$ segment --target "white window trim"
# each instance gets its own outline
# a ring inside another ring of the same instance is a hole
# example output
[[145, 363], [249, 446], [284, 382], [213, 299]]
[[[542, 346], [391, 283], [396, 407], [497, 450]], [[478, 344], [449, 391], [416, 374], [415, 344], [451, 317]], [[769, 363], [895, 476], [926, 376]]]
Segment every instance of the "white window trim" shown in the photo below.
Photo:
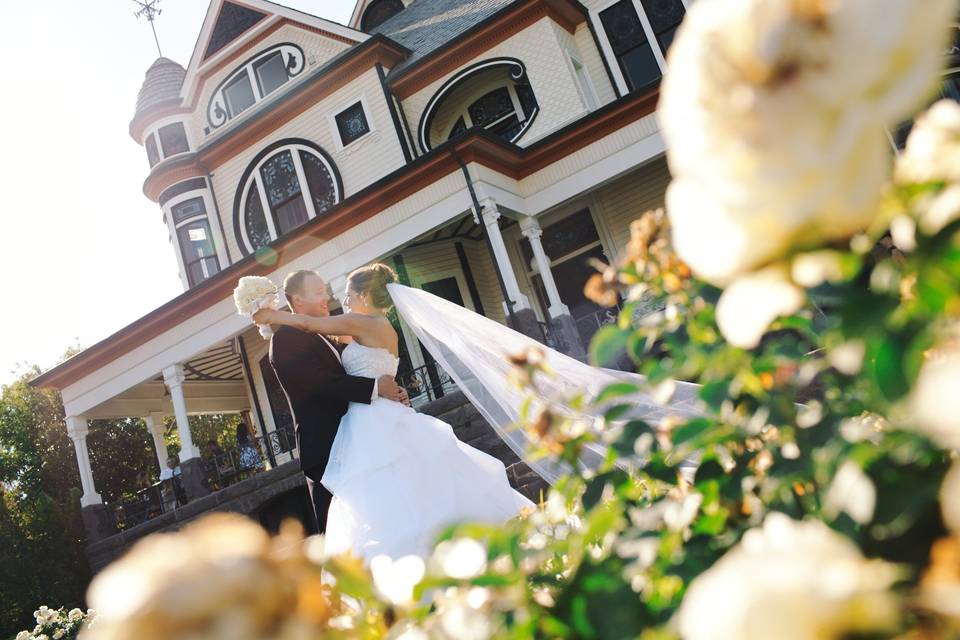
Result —
[[[192, 153], [196, 147], [191, 135], [189, 123], [180, 116], [172, 116], [160, 120], [152, 124], [150, 128], [145, 130], [140, 144], [145, 147], [146, 141], [153, 134], [160, 160], [158, 165], [167, 159]], [[164, 152], [159, 134], [160, 129], [170, 124], [179, 123], [183, 125], [188, 147], [187, 151], [167, 156]]]
[[[302, 76], [308, 65], [307, 54], [296, 44], [286, 42], [269, 46], [247, 62], [241, 67], [234, 68], [222, 79], [218, 90], [209, 97], [204, 113], [204, 126], [208, 127], [210, 136], [223, 130], [265, 101], [281, 93], [295, 81]], [[282, 52], [285, 48], [291, 48], [298, 51], [300, 57], [300, 70], [291, 76], [288, 70], [288, 80], [267, 96], [262, 96], [254, 69], [256, 64], [265, 58], [277, 52]], [[232, 115], [224, 90], [231, 82], [244, 74], [247, 78], [254, 96], [254, 103], [239, 113]], [[225, 121], [218, 126], [214, 126], [210, 120], [211, 105], [219, 99], [222, 103], [223, 107], [227, 114]]]
[[[328, 121], [331, 131], [331, 136], [336, 145], [336, 151], [340, 152], [355, 146], [358, 143], [369, 138], [376, 130], [370, 107], [365, 94], [363, 94], [347, 101], [341, 102], [335, 109], [328, 113]], [[340, 135], [339, 127], [337, 125], [336, 116], [342, 113], [349, 108], [354, 106], [358, 102], [360, 102], [369, 131], [345, 145]]]
[[[600, 13], [611, 6], [617, 3], [621, 0], [608, 0], [590, 8], [588, 13], [601, 46], [602, 52], [608, 63], [610, 70], [613, 75], [620, 93], [624, 95], [629, 92], [629, 88], [600, 19]], [[654, 33], [650, 22], [643, 8], [640, 0], [630, 0], [633, 4], [662, 74], [666, 74], [667, 68], [664, 54], [660, 49], [659, 43]], [[681, 0], [686, 11], [694, 0]]]
[[260, 176], [260, 168], [268, 161], [284, 151], [291, 151], [298, 180], [301, 186], [301, 197], [304, 198], [309, 220], [315, 219], [317, 215], [313, 201], [313, 195], [310, 191], [299, 154], [293, 151], [304, 151], [318, 158], [326, 166], [332, 181], [338, 203], [342, 200], [343, 196], [339, 189], [335, 175], [335, 169], [322, 154], [318, 154], [313, 148], [301, 144], [290, 144], [278, 148], [260, 160], [250, 172], [249, 176], [243, 187], [240, 205], [238, 213], [241, 217], [239, 226], [241, 234], [240, 241], [244, 250], [253, 251], [251, 242], [247, 235], [245, 222], [247, 199], [251, 180], [255, 182], [272, 242], [277, 240], [279, 236], [273, 218], [273, 213], [270, 207], [266, 192]]
[[600, 104], [599, 98], [583, 60], [577, 56], [571, 51], [567, 49], [567, 60], [570, 71], [574, 79], [580, 93], [584, 106], [588, 111], [592, 111], [598, 108]]
[[[176, 248], [176, 256], [181, 280], [185, 290], [190, 288], [185, 265], [177, 231], [180, 227], [201, 218], [205, 218], [212, 235], [212, 240], [218, 264], [221, 271], [230, 266], [221, 227], [215, 213], [216, 209], [209, 189], [204, 187], [179, 194], [166, 202], [162, 208], [164, 218], [167, 223], [171, 241]], [[172, 209], [179, 204], [200, 196], [203, 200], [205, 215], [197, 215], [180, 222], [174, 222]]]
[[[489, 85], [483, 89], [478, 89], [470, 93], [467, 98], [463, 100], [464, 106], [462, 110], [454, 113], [452, 121], [446, 129], [446, 133], [442, 142], [448, 140], [457, 121], [462, 117], [468, 129], [472, 127], [473, 123], [468, 111], [468, 107], [480, 98], [502, 87], [506, 87], [515, 111], [503, 116], [494, 122], [487, 125], [484, 129], [486, 129], [514, 114], [519, 114], [521, 123], [525, 123], [533, 114], [526, 114], [523, 109], [516, 91], [514, 83], [508, 82], [503, 84]], [[521, 129], [521, 136], [526, 130], [526, 126]]]

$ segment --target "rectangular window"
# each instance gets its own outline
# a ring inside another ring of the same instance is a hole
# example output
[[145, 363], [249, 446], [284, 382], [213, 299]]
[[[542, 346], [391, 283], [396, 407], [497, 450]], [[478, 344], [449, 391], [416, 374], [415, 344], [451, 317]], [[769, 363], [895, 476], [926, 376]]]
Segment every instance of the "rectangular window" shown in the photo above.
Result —
[[195, 217], [207, 215], [202, 197], [196, 197], [173, 206], [171, 211], [175, 225], [176, 224]]
[[158, 164], [160, 160], [159, 154], [155, 138], [153, 134], [150, 134], [146, 139], [145, 146], [148, 157], [148, 161], [151, 168]]
[[685, 8], [682, 0], [641, 0], [641, 4], [663, 54], [665, 56], [674, 38], [676, 31], [685, 15]]
[[335, 116], [335, 118], [341, 142], [344, 147], [366, 134], [370, 131], [366, 116], [361, 102], [357, 102], [340, 113]]
[[283, 61], [283, 56], [281, 52], [276, 52], [255, 63], [254, 69], [262, 96], [267, 96], [287, 82], [289, 77], [286, 67]]
[[189, 286], [193, 287], [219, 272], [219, 268], [208, 222], [205, 218], [187, 223], [177, 229], [178, 238], [184, 262], [184, 267], [188, 278]]
[[189, 147], [183, 123], [177, 122], [161, 127], [158, 132], [164, 157], [169, 157], [173, 155], [189, 151]]
[[632, 0], [621, 0], [599, 13], [600, 21], [630, 91], [638, 90], [655, 82], [661, 77], [661, 70]]
[[242, 73], [223, 89], [223, 93], [225, 97], [230, 117], [235, 117], [255, 103], [255, 98], [249, 77], [246, 73]]

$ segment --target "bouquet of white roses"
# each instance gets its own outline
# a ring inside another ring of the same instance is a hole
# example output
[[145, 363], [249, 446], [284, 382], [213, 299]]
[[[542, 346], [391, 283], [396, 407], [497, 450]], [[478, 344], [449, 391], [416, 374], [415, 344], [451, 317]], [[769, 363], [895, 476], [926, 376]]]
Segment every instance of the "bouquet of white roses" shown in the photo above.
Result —
[[[265, 308], [277, 309], [279, 305], [278, 287], [267, 278], [259, 276], [247, 276], [240, 279], [234, 291], [234, 301], [240, 315], [251, 317], [258, 311]], [[272, 331], [268, 325], [258, 325], [260, 334], [266, 339], [272, 335]]]
[[14, 640], [73, 640], [85, 625], [89, 626], [93, 621], [95, 614], [92, 608], [86, 611], [76, 608], [69, 611], [62, 607], [58, 609], [52, 609], [46, 606], [42, 606], [33, 614], [37, 624], [33, 630], [24, 630], [17, 634]]

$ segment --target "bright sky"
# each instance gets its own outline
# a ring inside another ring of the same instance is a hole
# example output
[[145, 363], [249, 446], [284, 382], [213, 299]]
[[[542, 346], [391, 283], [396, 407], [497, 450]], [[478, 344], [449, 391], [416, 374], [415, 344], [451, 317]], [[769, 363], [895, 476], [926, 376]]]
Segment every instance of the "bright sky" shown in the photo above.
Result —
[[[158, 205], [149, 201], [140, 190], [149, 170], [145, 152], [127, 133], [145, 71], [158, 55], [148, 24], [134, 18], [134, 0], [51, 0], [3, 3], [0, 19], [0, 59], [6, 60], [3, 98], [0, 108], [0, 214], [0, 277], [8, 281], [0, 318], [0, 383], [10, 382], [21, 362], [51, 367], [70, 345], [90, 346], [182, 292], [175, 255]], [[207, 0], [161, 0], [156, 26], [164, 55], [186, 66], [208, 6]], [[281, 3], [346, 25], [356, 0], [278, 0]]]

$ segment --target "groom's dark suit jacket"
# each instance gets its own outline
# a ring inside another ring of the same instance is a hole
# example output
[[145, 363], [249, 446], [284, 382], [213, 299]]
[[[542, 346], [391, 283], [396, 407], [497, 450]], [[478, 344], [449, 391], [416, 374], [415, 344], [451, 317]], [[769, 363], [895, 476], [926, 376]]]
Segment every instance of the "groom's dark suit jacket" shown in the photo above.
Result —
[[373, 379], [347, 375], [340, 361], [332, 350], [331, 343], [339, 352], [343, 347], [340, 343], [328, 342], [322, 337], [287, 326], [280, 326], [270, 340], [269, 359], [289, 402], [294, 420], [302, 470], [317, 482], [326, 466], [341, 419], [348, 409], [349, 402], [370, 403], [375, 381]]

